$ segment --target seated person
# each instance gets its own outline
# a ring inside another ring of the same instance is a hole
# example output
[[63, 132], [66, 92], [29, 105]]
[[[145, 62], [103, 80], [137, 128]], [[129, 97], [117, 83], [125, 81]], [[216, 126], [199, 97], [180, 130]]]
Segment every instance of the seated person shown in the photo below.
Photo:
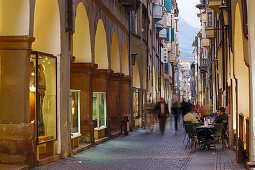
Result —
[[223, 123], [224, 119], [226, 121], [228, 121], [228, 116], [229, 115], [225, 114], [225, 109], [226, 108], [222, 107], [218, 109], [218, 112], [219, 114], [215, 119], [213, 123], [214, 124]]
[[187, 115], [186, 113], [183, 119], [185, 122], [198, 123], [199, 123], [197, 119], [196, 118], [196, 117], [193, 113], [193, 105], [190, 103], [188, 103], [186, 107]]
[[196, 117], [199, 123], [204, 123], [204, 119], [202, 118], [202, 114], [203, 113], [199, 112]]

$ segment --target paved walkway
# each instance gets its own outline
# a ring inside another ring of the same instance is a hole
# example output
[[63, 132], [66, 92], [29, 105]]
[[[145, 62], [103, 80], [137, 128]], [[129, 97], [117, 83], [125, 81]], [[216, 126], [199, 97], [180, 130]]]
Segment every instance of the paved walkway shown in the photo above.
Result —
[[111, 170], [124, 169], [132, 170], [137, 169], [143, 169], [147, 170], [152, 169], [171, 169], [175, 170], [180, 169], [202, 170], [204, 169], [208, 170], [212, 169], [244, 169], [244, 167], [236, 163], [235, 158], [235, 153], [227, 149], [221, 150], [221, 149], [210, 151], [200, 151], [198, 148], [194, 154], [190, 148], [185, 149], [185, 144], [181, 143], [184, 137], [183, 128], [181, 129], [182, 133], [176, 136], [174, 132], [173, 121], [171, 118], [167, 124], [166, 131], [164, 136], [160, 135], [157, 125], [155, 126], [153, 135], [146, 132], [143, 128], [130, 133], [128, 137], [121, 136], [104, 143], [96, 146], [86, 151], [76, 155], [73, 157], [66, 159], [38, 168], [42, 170], [47, 169], [75, 170], [78, 169], [91, 169], [95, 170], [100, 169], [107, 169]]

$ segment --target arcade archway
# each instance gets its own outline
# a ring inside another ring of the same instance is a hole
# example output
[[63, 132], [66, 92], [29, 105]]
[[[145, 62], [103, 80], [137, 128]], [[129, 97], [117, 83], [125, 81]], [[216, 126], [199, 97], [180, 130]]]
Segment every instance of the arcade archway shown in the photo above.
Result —
[[122, 73], [125, 75], [129, 75], [129, 66], [128, 53], [126, 41], [123, 42], [122, 55]]
[[95, 42], [95, 64], [98, 64], [98, 69], [108, 69], [108, 60], [107, 45], [106, 34], [103, 22], [100, 18], [99, 20], [97, 26]]
[[76, 11], [75, 24], [75, 32], [73, 35], [73, 54], [76, 58], [75, 59], [75, 63], [88, 63], [92, 62], [91, 51], [90, 37], [89, 24], [88, 16], [87, 15], [86, 10], [83, 3], [81, 2], [80, 2], [77, 7]]
[[112, 38], [111, 53], [111, 68], [114, 72], [119, 73], [120, 71], [120, 60], [119, 49], [119, 45], [117, 36], [116, 32], [114, 32]]

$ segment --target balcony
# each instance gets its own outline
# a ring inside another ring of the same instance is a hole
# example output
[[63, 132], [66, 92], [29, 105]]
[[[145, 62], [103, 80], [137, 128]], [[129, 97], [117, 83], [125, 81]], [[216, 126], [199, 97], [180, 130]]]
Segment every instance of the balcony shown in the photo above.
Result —
[[163, 21], [161, 20], [156, 23], [157, 32], [160, 32], [164, 27]]
[[207, 48], [205, 49], [209, 50], [210, 44], [210, 40], [206, 38], [205, 38], [203, 39], [202, 40], [202, 47]]
[[208, 4], [209, 8], [210, 8], [214, 10], [219, 14], [220, 12], [219, 6], [223, 5], [222, 4], [221, 0], [208, 0]]
[[214, 28], [215, 27], [206, 27], [206, 38], [212, 40], [213, 40], [215, 36], [214, 31], [215, 33]]
[[208, 59], [206, 58], [200, 58], [200, 71], [203, 72], [207, 72], [208, 63]]
[[159, 33], [159, 37], [162, 38], [167, 38], [167, 35], [166, 28], [162, 29]]
[[163, 9], [162, 11], [162, 5], [158, 4], [155, 4], [154, 2], [153, 9], [153, 19], [154, 23], [156, 23], [161, 20], [162, 20], [163, 12], [162, 13]]

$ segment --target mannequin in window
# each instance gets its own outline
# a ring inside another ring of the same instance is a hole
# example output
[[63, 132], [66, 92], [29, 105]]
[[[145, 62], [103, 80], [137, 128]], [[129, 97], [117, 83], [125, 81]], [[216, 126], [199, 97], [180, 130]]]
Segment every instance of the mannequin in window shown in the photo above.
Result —
[[43, 64], [39, 64], [38, 67], [38, 87], [39, 103], [39, 108], [38, 123], [39, 131], [38, 129], [39, 136], [45, 136], [45, 129], [43, 117], [44, 116], [43, 113], [43, 103], [45, 94], [46, 86], [45, 72], [45, 68]]

